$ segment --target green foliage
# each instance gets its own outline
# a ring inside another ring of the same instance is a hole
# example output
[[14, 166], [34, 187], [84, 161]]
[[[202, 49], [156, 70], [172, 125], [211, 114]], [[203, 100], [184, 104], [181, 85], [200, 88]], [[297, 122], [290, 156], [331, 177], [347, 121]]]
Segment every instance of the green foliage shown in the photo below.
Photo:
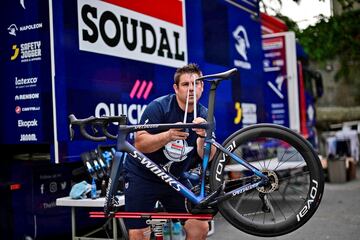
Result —
[[296, 22], [291, 19], [290, 18], [279, 13], [278, 13], [274, 16], [277, 18], [281, 19], [286, 25], [287, 26], [289, 31], [293, 31], [297, 36], [300, 32], [300, 30]]
[[311, 26], [297, 34], [298, 39], [308, 55], [309, 55], [310, 59], [324, 64], [327, 60], [339, 60], [341, 66], [336, 75], [336, 79], [343, 79], [349, 83], [356, 83], [353, 81], [358, 81], [360, 83], [358, 72], [360, 68], [360, 10], [356, 10], [354, 11], [348, 11], [338, 16], [334, 16], [328, 19], [323, 17], [315, 26]]
[[343, 10], [348, 10], [353, 8], [355, 3], [360, 3], [360, 0], [337, 0], [337, 1], [341, 6]]

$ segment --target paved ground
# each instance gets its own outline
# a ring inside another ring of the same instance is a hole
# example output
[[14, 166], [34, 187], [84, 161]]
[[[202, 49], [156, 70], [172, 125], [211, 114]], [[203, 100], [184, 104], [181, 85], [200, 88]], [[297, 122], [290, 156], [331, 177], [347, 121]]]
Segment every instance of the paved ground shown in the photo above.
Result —
[[[356, 240], [360, 239], [360, 169], [358, 166], [357, 173], [357, 179], [342, 184], [326, 183], [323, 198], [318, 210], [314, 215], [304, 226], [292, 233], [280, 237], [272, 238], [270, 239], [281, 240], [285, 240], [289, 239], [294, 240]], [[215, 233], [208, 238], [210, 240], [262, 240], [267, 238], [257, 237], [241, 232], [229, 224], [218, 214], [215, 218]]]

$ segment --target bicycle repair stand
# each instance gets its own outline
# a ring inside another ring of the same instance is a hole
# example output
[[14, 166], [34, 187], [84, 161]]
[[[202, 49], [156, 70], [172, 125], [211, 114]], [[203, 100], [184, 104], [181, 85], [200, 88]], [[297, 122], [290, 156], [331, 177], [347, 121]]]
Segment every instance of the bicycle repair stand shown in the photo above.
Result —
[[[162, 240], [162, 233], [163, 225], [167, 223], [168, 221], [173, 219], [182, 220], [192, 219], [205, 220], [213, 220], [213, 214], [201, 214], [179, 213], [157, 212], [117, 212], [111, 217], [116, 218], [138, 218], [147, 219], [146, 223], [150, 226], [152, 231], [156, 237], [160, 236]], [[106, 218], [104, 212], [90, 212], [90, 218]], [[126, 226], [120, 226], [122, 231], [126, 230]], [[120, 222], [123, 223], [123, 221]]]

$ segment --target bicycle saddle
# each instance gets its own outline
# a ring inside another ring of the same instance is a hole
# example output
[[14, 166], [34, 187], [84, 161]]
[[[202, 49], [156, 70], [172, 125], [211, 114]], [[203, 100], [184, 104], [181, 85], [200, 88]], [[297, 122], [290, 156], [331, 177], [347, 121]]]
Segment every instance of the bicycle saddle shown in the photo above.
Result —
[[208, 75], [203, 76], [198, 78], [197, 80], [203, 80], [212, 78], [218, 80], [223, 79], [221, 80], [229, 78], [232, 75], [236, 72], [238, 71], [236, 70], [238, 69], [234, 68], [232, 69], [231, 69], [227, 71], [220, 73]]

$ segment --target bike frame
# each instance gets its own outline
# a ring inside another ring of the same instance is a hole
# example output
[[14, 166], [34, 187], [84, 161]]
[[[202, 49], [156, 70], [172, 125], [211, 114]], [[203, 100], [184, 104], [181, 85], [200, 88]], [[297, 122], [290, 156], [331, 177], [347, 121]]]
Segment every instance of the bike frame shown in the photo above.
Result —
[[[268, 177], [265, 175], [258, 169], [250, 164], [245, 160], [237, 156], [214, 140], [212, 134], [214, 127], [214, 117], [215, 91], [221, 79], [220, 79], [210, 81], [211, 85], [208, 106], [208, 112], [207, 123], [197, 124], [192, 123], [176, 124], [156, 124], [132, 125], [120, 124], [118, 128], [117, 143], [116, 147], [117, 151], [114, 158], [114, 164], [119, 167], [125, 152], [130, 155], [143, 166], [160, 178], [166, 183], [186, 198], [196, 205], [211, 205], [234, 196], [263, 185], [267, 183]], [[126, 140], [129, 133], [144, 130], [156, 129], [159, 130], [167, 130], [172, 128], [181, 128], [186, 129], [197, 128], [206, 129], [206, 136], [204, 146], [204, 154], [202, 164], [202, 172], [200, 186], [200, 193], [197, 195], [181, 183], [173, 176], [138, 150]], [[219, 189], [205, 196], [205, 174], [210, 160], [211, 146], [213, 145], [224, 154], [228, 156], [251, 171], [260, 178], [257, 182], [247, 184], [231, 191], [219, 197], [217, 193]], [[114, 173], [115, 177], [119, 175]], [[121, 172], [118, 170], [114, 170], [118, 172]]]

